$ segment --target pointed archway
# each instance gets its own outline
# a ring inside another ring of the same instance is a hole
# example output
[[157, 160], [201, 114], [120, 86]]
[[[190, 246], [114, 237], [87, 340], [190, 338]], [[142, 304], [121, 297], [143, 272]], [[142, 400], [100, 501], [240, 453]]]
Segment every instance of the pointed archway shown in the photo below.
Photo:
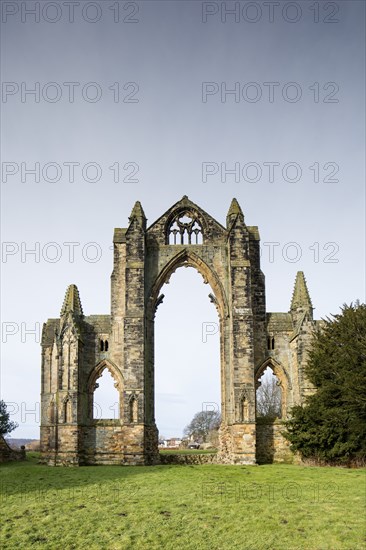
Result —
[[164, 296], [164, 301], [157, 309], [154, 324], [155, 355], [154, 362], [155, 379], [154, 398], [156, 423], [159, 430], [159, 438], [183, 437], [183, 431], [192, 420], [195, 414], [210, 411], [220, 414], [222, 398], [221, 393], [219, 320], [211, 288], [195, 268], [186, 265], [184, 270], [179, 268], [169, 277], [169, 284], [164, 284], [159, 291], [159, 297]]
[[291, 381], [288, 373], [284, 366], [274, 357], [268, 357], [256, 367], [255, 372], [255, 376], [256, 388], [257, 390], [260, 384], [260, 379], [269, 367], [278, 380], [281, 391], [281, 416], [283, 419], [287, 417], [287, 413], [290, 401], [290, 398], [292, 387]]
[[[90, 373], [86, 384], [88, 400], [88, 416], [91, 420], [95, 418], [98, 419], [102, 418], [99, 414], [95, 415], [95, 410], [100, 408], [99, 404], [96, 405], [94, 401], [95, 393], [98, 388], [98, 381], [103, 375], [106, 370], [107, 370], [113, 379], [114, 383], [114, 387], [117, 393], [118, 398], [117, 409], [115, 409], [116, 414], [112, 417], [117, 420], [123, 416], [123, 377], [119, 369], [111, 360], [103, 359], [98, 363]], [[115, 402], [110, 404], [114, 409]]]
[[[265, 368], [270, 367], [280, 381], [283, 397], [284, 417], [290, 406], [303, 400], [312, 389], [306, 377], [307, 352], [314, 326], [312, 305], [303, 273], [298, 271], [290, 312], [284, 313], [266, 313], [264, 276], [260, 267], [260, 239], [257, 227], [246, 225], [242, 211], [236, 199], [231, 200], [225, 227], [187, 197], [185, 195], [149, 226], [141, 204], [137, 201], [132, 210], [127, 227], [115, 229], [113, 241], [114, 265], [111, 280], [111, 315], [84, 315], [77, 287], [71, 284], [67, 290], [59, 318], [49, 319], [42, 329], [42, 415], [41, 436], [42, 458], [45, 462], [56, 464], [106, 463], [111, 464], [147, 464], [159, 461], [158, 438], [154, 410], [154, 382], [155, 374], [154, 351], [154, 319], [157, 308], [162, 301], [161, 289], [176, 269], [185, 266], [194, 268], [211, 287], [210, 298], [217, 310], [219, 320], [222, 417], [218, 462], [235, 464], [254, 464], [256, 460], [256, 385]], [[93, 420], [93, 395], [97, 381], [107, 368], [114, 380], [119, 397], [119, 419]]]

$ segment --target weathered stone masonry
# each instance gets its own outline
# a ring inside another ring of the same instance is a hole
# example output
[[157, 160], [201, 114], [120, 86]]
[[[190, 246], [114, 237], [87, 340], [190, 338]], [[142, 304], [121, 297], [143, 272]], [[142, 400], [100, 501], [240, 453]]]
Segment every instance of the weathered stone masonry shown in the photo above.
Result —
[[[264, 429], [256, 430], [255, 393], [264, 370], [270, 366], [281, 383], [283, 399], [283, 418], [293, 404], [302, 402], [306, 394], [312, 390], [304, 375], [308, 344], [314, 327], [312, 308], [303, 273], [297, 273], [290, 313], [266, 313], [264, 276], [260, 268], [259, 232], [257, 227], [247, 226], [239, 203], [234, 198], [227, 215], [225, 228], [185, 196], [147, 229], [145, 213], [137, 201], [130, 215], [128, 228], [114, 230], [114, 267], [111, 279], [111, 314], [84, 316], [78, 290], [74, 284], [68, 287], [59, 319], [50, 319], [44, 324], [42, 337], [41, 440], [42, 460], [49, 464], [150, 464], [159, 462], [158, 437], [154, 413], [154, 320], [156, 309], [163, 300], [160, 290], [176, 269], [182, 266], [191, 266], [197, 269], [211, 288], [210, 298], [217, 308], [220, 324], [220, 347], [222, 423], [220, 430], [220, 448], [216, 460], [223, 463], [252, 464], [256, 462], [256, 437], [263, 456]], [[111, 420], [93, 420], [93, 394], [103, 370], [108, 369], [113, 377], [119, 394], [120, 418]], [[276, 428], [275, 442], [281, 439], [280, 431]]]

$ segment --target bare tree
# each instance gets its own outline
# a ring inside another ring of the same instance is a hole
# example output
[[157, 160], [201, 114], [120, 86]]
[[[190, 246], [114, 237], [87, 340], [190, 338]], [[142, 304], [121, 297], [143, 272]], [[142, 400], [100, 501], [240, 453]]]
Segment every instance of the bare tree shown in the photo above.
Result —
[[209, 435], [212, 430], [218, 430], [220, 425], [221, 420], [221, 416], [219, 411], [206, 410], [208, 411], [201, 411], [195, 414], [191, 422], [186, 427], [184, 430], [184, 435], [189, 437], [193, 437], [198, 443], [207, 442]]
[[281, 389], [279, 385], [277, 377], [273, 375], [264, 375], [261, 380], [261, 384], [256, 393], [257, 416], [272, 418], [281, 417]]

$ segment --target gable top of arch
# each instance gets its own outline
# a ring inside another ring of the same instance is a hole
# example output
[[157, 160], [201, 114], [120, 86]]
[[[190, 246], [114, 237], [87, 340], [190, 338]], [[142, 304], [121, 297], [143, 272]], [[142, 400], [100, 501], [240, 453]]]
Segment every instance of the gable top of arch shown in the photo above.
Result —
[[[151, 236], [159, 242], [160, 239], [165, 239], [166, 233], [170, 223], [178, 216], [194, 216], [202, 227], [206, 240], [213, 240], [227, 237], [238, 224], [244, 232], [248, 232], [250, 240], [260, 241], [260, 236], [257, 226], [247, 226], [244, 221], [244, 217], [239, 204], [236, 199], [233, 199], [229, 208], [226, 219], [227, 227], [225, 227], [199, 206], [184, 195], [181, 199], [174, 204], [163, 214], [146, 229], [146, 217], [139, 202], [136, 203], [129, 219], [130, 222], [128, 228], [115, 228], [113, 242], [116, 243], [126, 243], [126, 237], [133, 224], [139, 223], [146, 234]], [[139, 217], [136, 215], [139, 211]]]
[[152, 224], [147, 228], [147, 233], [153, 233], [162, 229], [165, 230], [167, 223], [174, 219], [175, 216], [181, 214], [182, 216], [186, 213], [194, 213], [201, 223], [206, 234], [213, 233], [217, 236], [224, 235], [226, 234], [226, 229], [222, 225], [199, 206], [193, 202], [185, 195], [177, 202], [173, 205], [161, 216]]

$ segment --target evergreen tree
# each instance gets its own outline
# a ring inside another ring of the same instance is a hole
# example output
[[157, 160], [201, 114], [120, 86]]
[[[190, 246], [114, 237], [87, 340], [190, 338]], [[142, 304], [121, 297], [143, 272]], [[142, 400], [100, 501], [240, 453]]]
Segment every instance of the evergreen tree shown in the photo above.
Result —
[[2, 400], [0, 400], [0, 436], [4, 436], [7, 434], [11, 432], [19, 426], [16, 422], [10, 420], [10, 415], [8, 411], [7, 410], [6, 403]]
[[348, 463], [355, 461], [363, 462], [366, 458], [366, 305], [358, 302], [349, 306], [344, 305], [340, 312], [331, 319], [327, 318], [319, 330], [315, 333], [305, 374], [316, 389], [316, 393], [307, 397], [305, 406], [295, 406], [291, 412], [291, 419], [286, 422], [287, 432], [286, 436], [292, 444], [292, 450], [300, 452], [303, 457], [333, 462]]

